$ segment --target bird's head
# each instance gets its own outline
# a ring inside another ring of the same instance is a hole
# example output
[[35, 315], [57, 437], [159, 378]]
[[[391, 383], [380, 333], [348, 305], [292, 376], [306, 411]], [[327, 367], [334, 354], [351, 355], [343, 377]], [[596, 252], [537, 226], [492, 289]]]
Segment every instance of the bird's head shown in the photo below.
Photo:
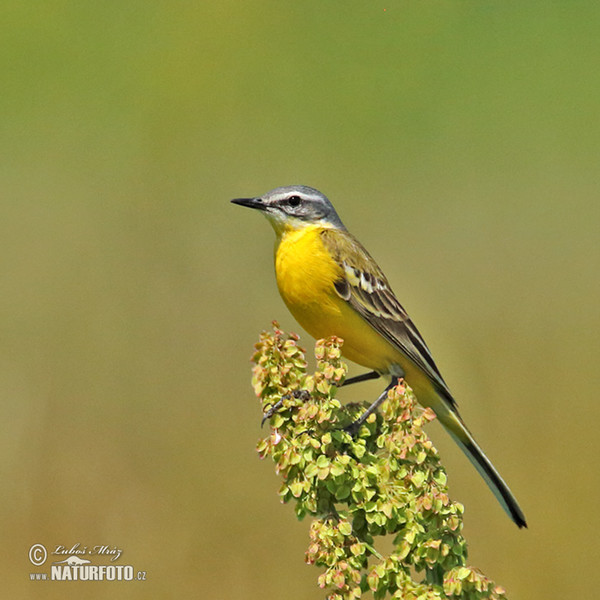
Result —
[[296, 185], [276, 188], [259, 197], [233, 199], [233, 203], [259, 210], [263, 212], [279, 235], [286, 231], [301, 229], [311, 225], [316, 225], [331, 228], [345, 229], [333, 206], [325, 195], [313, 188], [305, 186]]

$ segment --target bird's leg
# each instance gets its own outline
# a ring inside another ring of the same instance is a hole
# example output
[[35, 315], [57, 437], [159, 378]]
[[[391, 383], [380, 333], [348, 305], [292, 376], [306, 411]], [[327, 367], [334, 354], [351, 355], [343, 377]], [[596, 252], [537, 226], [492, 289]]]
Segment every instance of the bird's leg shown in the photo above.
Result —
[[282, 407], [284, 401], [292, 397], [305, 400], [309, 399], [305, 396], [311, 396], [307, 390], [296, 390], [288, 394], [283, 395], [280, 400], [270, 407], [263, 415], [261, 422], [261, 429], [264, 425], [265, 421], [269, 419], [274, 414]]
[[266, 411], [265, 411], [261, 420], [261, 428], [263, 427], [265, 422], [279, 410], [283, 404], [284, 399], [287, 399], [288, 395], [284, 395], [279, 401], [273, 405]]
[[356, 383], [373, 379], [376, 379], [380, 377], [380, 374], [376, 371], [373, 371], [366, 373], [346, 379], [341, 385], [340, 387], [342, 387]]
[[346, 427], [344, 429], [352, 435], [353, 435], [358, 431], [360, 427], [372, 413], [376, 411], [379, 406], [384, 402], [387, 397], [388, 391], [397, 385], [398, 381], [398, 377], [392, 377], [391, 382], [380, 395], [366, 410], [361, 416]]

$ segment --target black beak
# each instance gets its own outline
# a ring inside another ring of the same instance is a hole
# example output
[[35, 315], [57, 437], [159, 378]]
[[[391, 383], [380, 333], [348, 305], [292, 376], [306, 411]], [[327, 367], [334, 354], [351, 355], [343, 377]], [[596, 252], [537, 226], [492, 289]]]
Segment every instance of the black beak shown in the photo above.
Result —
[[231, 200], [232, 203], [247, 207], [261, 210], [265, 210], [266, 206], [263, 202], [261, 198], [257, 197], [258, 198], [239, 198]]

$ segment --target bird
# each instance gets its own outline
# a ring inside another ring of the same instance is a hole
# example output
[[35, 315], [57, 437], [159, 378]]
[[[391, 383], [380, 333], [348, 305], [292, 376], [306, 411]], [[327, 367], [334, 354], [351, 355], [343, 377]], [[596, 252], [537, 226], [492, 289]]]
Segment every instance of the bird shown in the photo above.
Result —
[[433, 359], [432, 355], [422, 336], [398, 300], [382, 270], [361, 243], [345, 227], [329, 199], [319, 191], [303, 184], [275, 188], [262, 196], [232, 199], [233, 203], [262, 212], [270, 222], [276, 234], [275, 257], [276, 280], [281, 297], [296, 320], [315, 340], [335, 336], [343, 339], [342, 352], [345, 358], [372, 371], [346, 380], [347, 384], [383, 376], [389, 378], [390, 384], [353, 425], [357, 428], [386, 399], [388, 390], [402, 378], [413, 390], [420, 404], [433, 410], [442, 425], [461, 449], [485, 481], [505, 511], [519, 528], [527, 526], [524, 514], [510, 489], [474, 438], [459, 413], [457, 404]]

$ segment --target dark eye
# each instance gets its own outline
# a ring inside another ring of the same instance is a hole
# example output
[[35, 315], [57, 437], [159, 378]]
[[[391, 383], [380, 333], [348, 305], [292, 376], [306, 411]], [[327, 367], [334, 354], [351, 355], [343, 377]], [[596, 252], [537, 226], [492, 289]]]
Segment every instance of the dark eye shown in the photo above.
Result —
[[301, 198], [295, 195], [288, 198], [288, 203], [290, 207], [294, 208], [299, 206], [301, 202]]

